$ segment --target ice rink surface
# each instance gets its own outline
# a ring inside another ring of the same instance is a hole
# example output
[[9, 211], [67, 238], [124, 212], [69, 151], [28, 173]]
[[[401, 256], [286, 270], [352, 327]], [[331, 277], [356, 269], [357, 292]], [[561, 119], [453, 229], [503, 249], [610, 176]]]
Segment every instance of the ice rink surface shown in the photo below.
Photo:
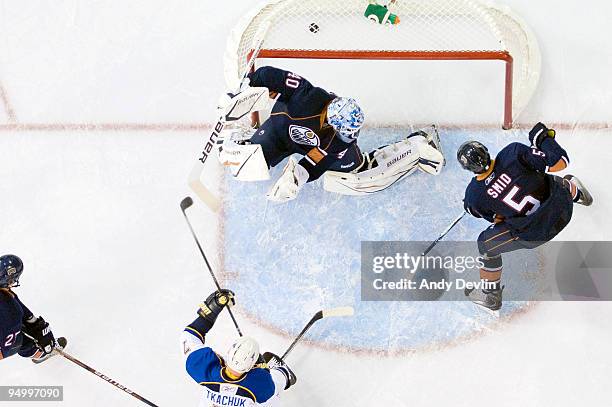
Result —
[[[278, 330], [298, 334], [302, 321], [294, 319], [296, 306], [307, 315], [332, 305], [355, 305], [358, 323], [348, 319], [323, 321], [330, 326], [314, 336], [324, 343], [366, 351], [394, 353], [423, 348], [448, 345], [493, 323], [492, 317], [475, 309], [472, 304], [452, 302], [429, 303], [423, 302], [361, 302], [361, 241], [432, 241], [463, 210], [462, 201], [466, 185], [471, 179], [470, 174], [462, 170], [453, 156], [459, 145], [469, 139], [488, 140], [492, 154], [511, 141], [526, 141], [524, 136], [492, 131], [442, 130], [442, 149], [447, 152], [448, 162], [441, 176], [433, 177], [418, 171], [385, 191], [365, 197], [350, 197], [324, 192], [321, 180], [309, 185], [300, 194], [299, 199], [283, 205], [272, 204], [263, 197], [278, 176], [283, 166], [278, 167], [268, 183], [234, 183], [228, 175], [224, 225], [226, 270], [236, 277], [236, 288], [254, 316], [266, 315], [271, 302], [278, 311], [267, 318]], [[403, 128], [365, 129], [358, 140], [364, 152], [391, 143], [409, 135], [412, 129]], [[482, 220], [466, 219], [446, 237], [451, 241], [472, 241], [488, 224]], [[537, 264], [513, 264], [510, 257], [506, 265], [510, 278], [534, 274]], [[504, 308], [507, 317], [525, 308], [529, 304], [507, 303]], [[275, 296], [280, 282], [294, 306], [283, 310], [284, 297]], [[516, 289], [529, 283], [525, 278], [515, 282]], [[264, 303], [260, 301], [261, 296], [270, 299]], [[477, 276], [469, 275], [469, 279], [477, 280]], [[262, 286], [257, 290], [250, 290], [254, 286]]]
[[[192, 0], [179, 6], [161, 2], [131, 2], [121, 9], [107, 0], [88, 5], [75, 1], [27, 3], [4, 1], [0, 3], [0, 32], [5, 51], [0, 60], [0, 81], [5, 99], [0, 136], [0, 252], [18, 254], [26, 264], [18, 294], [30, 308], [50, 321], [55, 334], [68, 337], [70, 353], [161, 406], [196, 406], [201, 390], [185, 373], [178, 344], [179, 332], [193, 319], [198, 304], [214, 287], [179, 211], [179, 201], [190, 192], [185, 181], [209, 128], [212, 107], [222, 89], [221, 59], [215, 58], [235, 16], [252, 6], [248, 1], [223, 9]], [[298, 376], [298, 384], [282, 396], [284, 406], [471, 406], [490, 402], [500, 406], [606, 406], [612, 395], [607, 383], [612, 365], [610, 303], [540, 303], [495, 322], [462, 303], [419, 304], [358, 302], [358, 242], [363, 239], [431, 240], [460, 212], [462, 189], [470, 177], [455, 165], [454, 150], [467, 137], [485, 141], [494, 152], [511, 140], [524, 140], [524, 132], [441, 126], [440, 133], [449, 164], [437, 179], [418, 172], [384, 193], [363, 199], [337, 196], [323, 191], [319, 183], [305, 187], [298, 200], [283, 206], [268, 204], [263, 196], [270, 183], [242, 184], [216, 176], [226, 194], [223, 217], [215, 217], [198, 201], [189, 213], [215, 269], [238, 296], [237, 317], [243, 330], [260, 341], [262, 348], [281, 353], [312, 312], [324, 306], [353, 305], [357, 312], [355, 318], [320, 322], [288, 359]], [[610, 240], [608, 163], [612, 146], [611, 130], [582, 129], [579, 114], [558, 136], [573, 161], [570, 169], [588, 184], [597, 202], [590, 208], [576, 208], [571, 224], [558, 236], [557, 240]], [[39, 366], [16, 357], [0, 361], [0, 385], [64, 385], [65, 406], [136, 406], [139, 402], [58, 356]], [[237, 335], [227, 315], [222, 315], [206, 341], [222, 353]], [[366, 150], [400, 137], [408, 130], [368, 129], [360, 143]], [[447, 238], [472, 239], [486, 224], [467, 218]]]

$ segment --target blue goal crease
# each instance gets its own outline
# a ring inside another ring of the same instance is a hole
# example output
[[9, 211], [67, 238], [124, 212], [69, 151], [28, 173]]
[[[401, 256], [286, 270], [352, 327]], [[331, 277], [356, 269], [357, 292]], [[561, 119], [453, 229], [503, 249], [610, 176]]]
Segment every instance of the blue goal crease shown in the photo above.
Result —
[[[343, 196], [324, 191], [320, 180], [305, 186], [296, 200], [283, 204], [274, 204], [267, 201], [264, 195], [282, 171], [282, 164], [271, 170], [271, 181], [247, 183], [226, 179], [224, 234], [225, 269], [235, 273], [236, 277], [230, 284], [245, 308], [278, 329], [292, 335], [297, 334], [313, 313], [323, 308], [350, 305], [356, 309], [353, 318], [336, 318], [331, 322], [323, 320], [308, 334], [308, 338], [328, 345], [382, 351], [412, 349], [445, 344], [487, 328], [496, 319], [467, 302], [361, 302], [360, 297], [360, 241], [432, 241], [463, 210], [462, 202], [464, 191], [472, 175], [461, 169], [454, 156], [460, 144], [469, 139], [483, 140], [493, 155], [510, 142], [527, 140], [511, 133], [499, 131], [440, 130], [442, 147], [448, 163], [439, 176], [433, 176], [417, 171], [385, 191], [362, 197]], [[407, 135], [397, 129], [368, 129], [359, 137], [359, 146], [365, 151], [394, 142]], [[466, 217], [445, 238], [451, 241], [473, 241], [487, 225], [485, 221]], [[504, 304], [504, 312], [509, 313], [523, 309], [527, 303], [509, 302]]]

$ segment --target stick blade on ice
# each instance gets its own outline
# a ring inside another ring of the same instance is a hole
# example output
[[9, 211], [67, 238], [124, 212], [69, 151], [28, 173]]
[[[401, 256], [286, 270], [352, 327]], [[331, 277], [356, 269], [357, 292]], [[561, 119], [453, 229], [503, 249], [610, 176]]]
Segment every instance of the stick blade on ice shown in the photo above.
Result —
[[189, 186], [192, 190], [200, 199], [200, 200], [214, 212], [218, 212], [221, 207], [221, 202], [219, 198], [206, 187], [203, 183], [201, 179], [202, 171], [203, 167], [201, 163], [197, 162], [194, 166], [189, 176], [188, 183]]
[[322, 317], [324, 318], [336, 316], [338, 317], [343, 316], [350, 316], [354, 315], [354, 310], [353, 308], [349, 306], [344, 306], [346, 307], [341, 307], [324, 310], [322, 312]]
[[191, 197], [187, 196], [181, 201], [180, 206], [181, 210], [184, 211], [188, 208], [193, 205], [193, 201]]

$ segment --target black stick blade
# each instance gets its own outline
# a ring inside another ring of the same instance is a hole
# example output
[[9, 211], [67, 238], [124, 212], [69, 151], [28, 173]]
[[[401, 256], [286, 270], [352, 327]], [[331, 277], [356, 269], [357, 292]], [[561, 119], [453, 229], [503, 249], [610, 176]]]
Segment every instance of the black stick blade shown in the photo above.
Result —
[[181, 201], [180, 205], [181, 209], [183, 212], [188, 208], [193, 205], [193, 201], [191, 197], [187, 196]]

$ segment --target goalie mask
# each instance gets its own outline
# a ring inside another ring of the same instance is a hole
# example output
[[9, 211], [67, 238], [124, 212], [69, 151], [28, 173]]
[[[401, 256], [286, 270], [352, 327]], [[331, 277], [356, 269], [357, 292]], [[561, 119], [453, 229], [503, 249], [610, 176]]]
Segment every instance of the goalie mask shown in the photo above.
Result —
[[5, 255], [0, 257], [0, 288], [8, 288], [15, 287], [19, 286], [19, 278], [23, 271], [23, 264], [20, 258], [14, 255]]
[[331, 101], [327, 108], [327, 121], [336, 131], [344, 142], [350, 142], [354, 140], [358, 137], [358, 133], [364, 122], [364, 113], [355, 100], [351, 98], [341, 97], [337, 97]]

